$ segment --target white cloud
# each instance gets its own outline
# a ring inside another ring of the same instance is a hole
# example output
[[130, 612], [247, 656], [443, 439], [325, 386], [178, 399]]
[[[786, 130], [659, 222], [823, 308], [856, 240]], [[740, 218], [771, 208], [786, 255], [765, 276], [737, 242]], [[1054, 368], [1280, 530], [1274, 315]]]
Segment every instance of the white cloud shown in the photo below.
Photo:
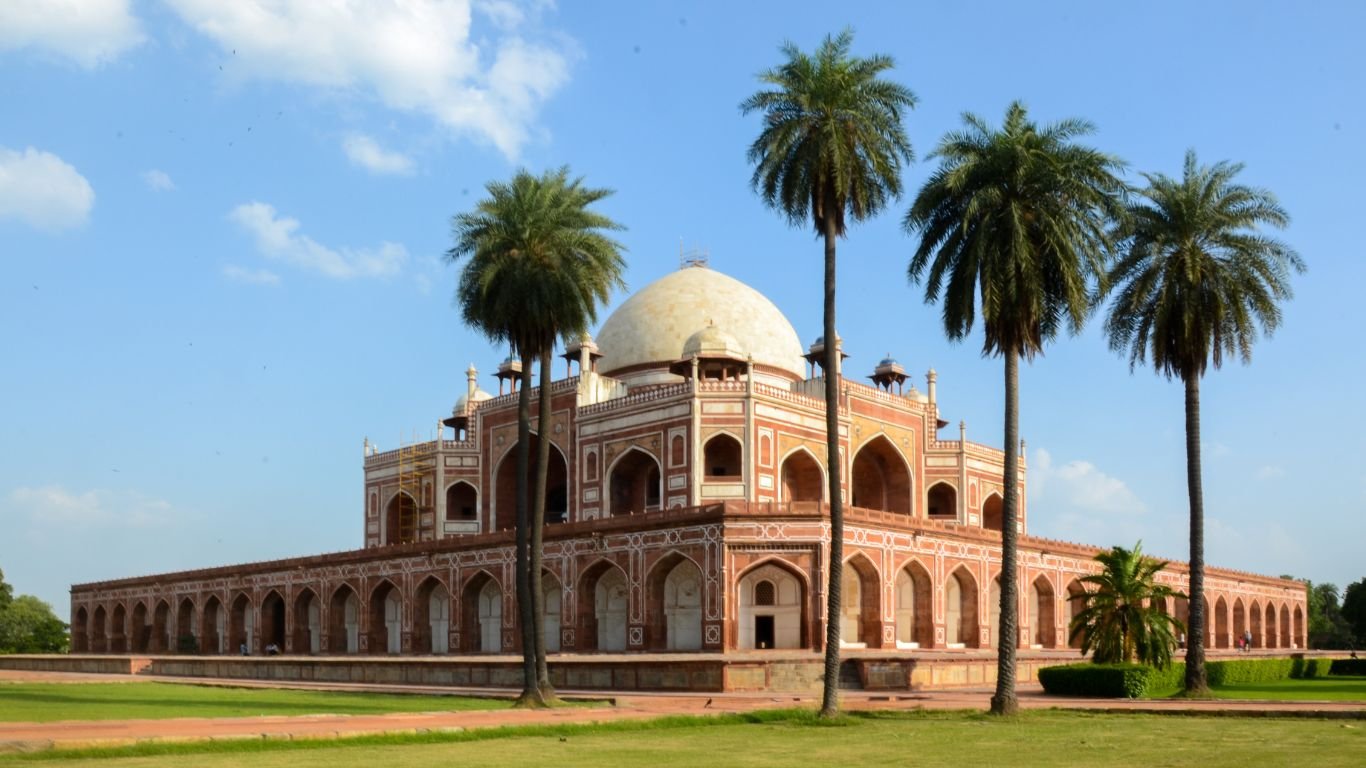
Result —
[[78, 226], [85, 222], [94, 203], [95, 195], [89, 182], [72, 166], [53, 154], [30, 147], [20, 152], [0, 146], [0, 218], [8, 217], [23, 221], [37, 228], [52, 231]]
[[173, 517], [173, 507], [166, 501], [147, 497], [134, 492], [95, 489], [83, 492], [71, 492], [58, 484], [39, 487], [20, 487], [11, 492], [9, 500], [37, 526], [82, 530], [89, 527], [147, 527], [164, 523]]
[[176, 189], [176, 186], [168, 174], [160, 170], [152, 169], [142, 173], [142, 178], [145, 184], [151, 189], [155, 191], [170, 191]]
[[1035, 451], [1035, 459], [1029, 464], [1030, 474], [1028, 478], [1032, 490], [1037, 497], [1078, 509], [1100, 513], [1119, 514], [1142, 513], [1144, 505], [1123, 481], [1100, 471], [1093, 463], [1082, 460], [1074, 460], [1060, 466], [1054, 466], [1051, 454], [1041, 447]]
[[373, 249], [329, 248], [298, 232], [300, 225], [298, 220], [278, 215], [274, 208], [268, 204], [254, 201], [235, 207], [228, 217], [254, 236], [258, 248], [267, 256], [306, 270], [314, 271], [336, 279], [395, 275], [409, 258], [406, 249], [400, 244], [385, 242]]
[[214, 40], [225, 51], [233, 51], [229, 76], [286, 82], [373, 97], [388, 108], [427, 115], [459, 134], [489, 141], [507, 156], [514, 157], [528, 136], [540, 104], [567, 81], [568, 59], [562, 46], [528, 41], [532, 23], [520, 6], [506, 2], [479, 2], [477, 8], [502, 35], [477, 42], [471, 35], [472, 15], [471, 0], [413, 0], [379, 3], [362, 0], [337, 0], [325, 3], [307, 0], [168, 0], [169, 5], [190, 25]]
[[355, 134], [347, 137], [343, 142], [343, 148], [352, 163], [375, 173], [394, 175], [408, 175], [412, 173], [413, 161], [405, 155], [384, 149], [371, 137], [359, 134]]
[[145, 39], [137, 20], [131, 13], [130, 0], [4, 0], [0, 5], [0, 50], [31, 47], [45, 50], [72, 60], [85, 68], [93, 68], [116, 58]]
[[280, 283], [280, 276], [266, 269], [253, 270], [234, 265], [227, 265], [222, 270], [222, 274], [232, 281], [251, 284], [268, 285], [275, 285]]

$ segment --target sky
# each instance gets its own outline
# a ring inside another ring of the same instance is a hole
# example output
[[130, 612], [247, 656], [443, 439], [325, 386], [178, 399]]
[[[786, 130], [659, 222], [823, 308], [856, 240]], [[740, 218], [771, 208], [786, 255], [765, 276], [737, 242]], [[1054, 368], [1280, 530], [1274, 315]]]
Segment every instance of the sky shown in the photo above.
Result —
[[[711, 265], [770, 296], [807, 344], [821, 332], [821, 247], [809, 228], [792, 227], [752, 192], [746, 151], [760, 124], [738, 108], [788, 40], [807, 51], [846, 26], [855, 30], [854, 54], [894, 56], [893, 76], [920, 98], [905, 124], [917, 155], [902, 177], [908, 194], [839, 242], [838, 324], [857, 377], [890, 352], [911, 372], [938, 370], [941, 413], [975, 442], [1002, 443], [1002, 361], [980, 356], [980, 332], [961, 344], [946, 342], [939, 313], [905, 277], [915, 240], [900, 227], [911, 197], [933, 170], [932, 148], [971, 111], [995, 124], [1017, 98], [1040, 123], [1081, 116], [1097, 126], [1088, 142], [1127, 161], [1132, 183], [1141, 171], [1179, 175], [1184, 152], [1246, 164], [1239, 180], [1274, 191], [1293, 220], [1279, 235], [1308, 263], [1274, 337], [1259, 339], [1250, 366], [1231, 362], [1202, 381], [1202, 428], [1209, 564], [1345, 584], [1366, 577], [1359, 544], [1366, 539], [1366, 414], [1356, 385], [1366, 377], [1360, 290], [1366, 279], [1352, 180], [1366, 179], [1366, 6], [1354, 2], [948, 3], [381, 1], [337, 0], [5, 0], [0, 3], [0, 393], [0, 567], [10, 583], [67, 613], [71, 583], [362, 547], [364, 439], [386, 449], [432, 437], [476, 364], [485, 390], [505, 353], [463, 326], [453, 305], [450, 217], [475, 206], [488, 182], [567, 165], [590, 185], [616, 190], [598, 208], [624, 225], [630, 290], [678, 269], [680, 249], [706, 249]], [[1059, 338], [1021, 372], [1021, 435], [1027, 440], [1029, 533], [1104, 546], [1142, 541], [1146, 553], [1184, 561], [1188, 553], [1182, 387], [1109, 351], [1095, 318], [1079, 336]]]

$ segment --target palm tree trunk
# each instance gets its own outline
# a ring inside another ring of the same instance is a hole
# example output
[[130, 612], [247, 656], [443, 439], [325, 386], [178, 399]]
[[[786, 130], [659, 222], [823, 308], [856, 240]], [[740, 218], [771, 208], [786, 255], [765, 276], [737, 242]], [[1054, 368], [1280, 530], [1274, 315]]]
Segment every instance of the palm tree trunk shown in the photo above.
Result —
[[1190, 546], [1187, 645], [1185, 680], [1185, 693], [1189, 696], [1209, 696], [1205, 665], [1204, 631], [1206, 619], [1204, 607], [1204, 561], [1203, 502], [1200, 433], [1200, 414], [1199, 373], [1194, 373], [1183, 377], [1185, 388], [1187, 475], [1190, 512]]
[[1002, 560], [1000, 606], [1000, 624], [998, 634], [998, 664], [996, 690], [991, 700], [991, 713], [1009, 715], [1018, 712], [1018, 701], [1015, 692], [1017, 631], [1017, 563], [1019, 487], [1018, 369], [1019, 355], [1015, 350], [1009, 349], [1005, 351], [1004, 496], [1002, 506]]
[[544, 630], [544, 598], [542, 572], [543, 538], [547, 493], [552, 409], [551, 396], [552, 373], [551, 366], [553, 343], [543, 345], [540, 357], [538, 432], [539, 439], [536, 459], [534, 489], [530, 517], [530, 549], [529, 564], [530, 586], [533, 608], [533, 629], [537, 687], [543, 700], [551, 699], [556, 695], [548, 674]]
[[828, 494], [830, 506], [831, 537], [827, 570], [826, 643], [824, 661], [824, 678], [821, 717], [833, 717], [839, 713], [838, 695], [840, 658], [840, 631], [843, 534], [843, 507], [840, 465], [839, 410], [840, 373], [839, 346], [835, 325], [836, 298], [836, 235], [835, 208], [827, 206], [825, 210], [824, 255], [824, 359], [826, 413]]
[[516, 494], [515, 549], [516, 591], [523, 659], [523, 689], [517, 701], [517, 706], [536, 706], [541, 703], [536, 683], [536, 656], [533, 636], [534, 608], [531, 598], [529, 574], [529, 492], [527, 478], [530, 461], [530, 399], [532, 358], [524, 352], [521, 357], [520, 391], [518, 401], [518, 441], [516, 451]]

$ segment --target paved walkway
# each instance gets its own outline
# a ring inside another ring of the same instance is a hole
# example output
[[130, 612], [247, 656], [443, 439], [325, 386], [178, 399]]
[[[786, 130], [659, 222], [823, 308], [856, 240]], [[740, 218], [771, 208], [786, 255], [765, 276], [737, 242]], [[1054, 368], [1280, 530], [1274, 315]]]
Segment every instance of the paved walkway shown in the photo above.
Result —
[[[188, 718], [157, 720], [71, 721], [47, 723], [0, 723], [0, 752], [93, 746], [123, 746], [137, 743], [243, 739], [327, 739], [386, 733], [444, 732], [505, 726], [588, 723], [638, 719], [680, 714], [702, 715], [785, 707], [815, 707], [819, 699], [814, 695], [625, 693], [594, 691], [561, 691], [565, 697], [608, 701], [609, 707], [579, 708], [345, 715], [275, 716], [239, 718]], [[1035, 683], [1019, 687], [1020, 705], [1027, 709], [1121, 710], [1148, 713], [1230, 712], [1243, 714], [1366, 718], [1366, 702], [1125, 700], [1047, 697]], [[512, 697], [516, 690], [434, 688], [422, 686], [271, 682], [66, 673], [0, 671], [0, 697], [7, 682], [99, 682], [113, 684], [148, 681], [184, 684], [367, 692]], [[846, 692], [841, 699], [848, 710], [986, 710], [989, 706], [991, 688], [975, 688], [910, 692]]]

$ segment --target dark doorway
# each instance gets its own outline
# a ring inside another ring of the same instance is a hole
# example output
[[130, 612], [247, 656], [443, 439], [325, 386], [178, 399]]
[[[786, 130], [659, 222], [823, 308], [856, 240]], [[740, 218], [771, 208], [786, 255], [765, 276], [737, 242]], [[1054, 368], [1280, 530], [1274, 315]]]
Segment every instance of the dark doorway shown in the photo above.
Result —
[[775, 624], [775, 618], [771, 615], [754, 617], [755, 629], [754, 648], [759, 649], [770, 649], [776, 646]]

